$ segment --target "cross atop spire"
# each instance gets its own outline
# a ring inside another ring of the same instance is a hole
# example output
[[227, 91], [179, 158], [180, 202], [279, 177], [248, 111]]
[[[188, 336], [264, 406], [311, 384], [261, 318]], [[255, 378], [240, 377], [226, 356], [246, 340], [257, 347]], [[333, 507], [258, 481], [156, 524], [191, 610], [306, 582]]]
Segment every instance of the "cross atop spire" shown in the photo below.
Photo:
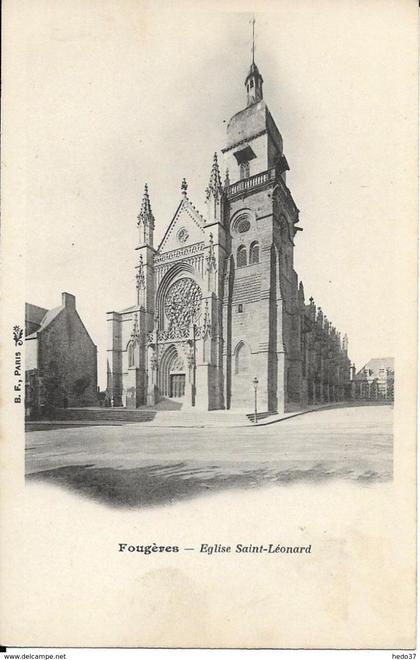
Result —
[[247, 107], [262, 100], [263, 96], [262, 87], [263, 79], [255, 62], [255, 16], [253, 16], [252, 21], [252, 62], [247, 76], [245, 82], [247, 93]]
[[184, 198], [185, 196], [186, 198], [187, 194], [188, 185], [186, 180], [185, 177], [182, 179], [181, 186], [181, 191]]
[[252, 64], [256, 63], [255, 62], [255, 15], [253, 15], [252, 22]]

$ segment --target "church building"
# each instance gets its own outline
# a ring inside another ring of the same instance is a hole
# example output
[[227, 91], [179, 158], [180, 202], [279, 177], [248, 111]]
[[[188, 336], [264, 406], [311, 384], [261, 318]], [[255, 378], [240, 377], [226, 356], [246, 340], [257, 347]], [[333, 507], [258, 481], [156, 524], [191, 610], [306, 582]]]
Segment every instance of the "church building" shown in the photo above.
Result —
[[350, 364], [347, 353], [347, 336], [342, 338], [312, 299], [306, 305], [303, 287], [294, 269], [295, 241], [299, 231], [299, 211], [286, 184], [287, 160], [283, 151], [283, 139], [263, 98], [263, 79], [254, 60], [245, 79], [246, 106], [232, 117], [227, 126], [226, 142], [221, 150], [226, 174], [222, 183], [218, 155], [214, 154], [206, 195], [206, 210], [200, 213], [189, 198], [186, 180], [182, 180], [180, 201], [160, 244], [154, 242], [155, 221], [148, 189], [146, 184], [138, 218], [138, 241], [136, 263], [136, 300], [128, 309], [108, 312], [108, 393], [113, 405], [130, 407], [153, 406], [169, 398], [181, 406], [207, 410], [226, 409], [253, 410], [254, 385], [258, 386], [258, 406], [260, 411], [277, 412], [314, 403], [341, 400], [349, 394]]

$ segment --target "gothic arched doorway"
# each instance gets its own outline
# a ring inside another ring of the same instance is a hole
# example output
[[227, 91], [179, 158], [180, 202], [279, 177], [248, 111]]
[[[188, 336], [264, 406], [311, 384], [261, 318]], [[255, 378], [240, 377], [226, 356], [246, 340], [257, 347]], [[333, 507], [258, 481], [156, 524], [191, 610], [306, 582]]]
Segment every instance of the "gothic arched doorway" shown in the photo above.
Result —
[[185, 396], [186, 378], [186, 372], [183, 358], [178, 352], [175, 345], [171, 344], [166, 350], [163, 355], [159, 367], [159, 389], [161, 396], [172, 398], [181, 398]]
[[249, 345], [242, 340], [237, 345], [232, 356], [232, 379], [231, 402], [231, 408], [242, 409], [251, 409], [253, 401], [252, 397], [253, 393], [252, 381], [253, 373], [251, 369], [252, 354]]

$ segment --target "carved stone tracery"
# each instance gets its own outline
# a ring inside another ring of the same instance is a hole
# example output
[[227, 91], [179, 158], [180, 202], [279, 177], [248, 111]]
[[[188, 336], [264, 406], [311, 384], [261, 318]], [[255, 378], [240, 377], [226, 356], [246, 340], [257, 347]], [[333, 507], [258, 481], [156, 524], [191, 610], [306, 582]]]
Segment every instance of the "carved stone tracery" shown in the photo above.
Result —
[[145, 288], [145, 284], [144, 269], [143, 258], [140, 254], [139, 259], [138, 270], [136, 276], [136, 283], [137, 291], [138, 291]]
[[136, 341], [139, 337], [139, 323], [138, 314], [134, 314], [133, 321], [133, 325], [131, 335], [131, 339]]
[[213, 235], [214, 234], [210, 233], [209, 240], [209, 247], [208, 252], [206, 256], [206, 270], [207, 272], [211, 272], [216, 270], [216, 261], [214, 247]]
[[205, 307], [203, 319], [203, 323], [201, 329], [201, 336], [204, 338], [211, 335], [211, 320], [209, 311], [208, 300], [206, 300], [205, 303]]
[[170, 251], [159, 254], [154, 255], [154, 264], [158, 265], [168, 261], [172, 261], [194, 255], [199, 254], [203, 251], [204, 247], [204, 240], [184, 247], [180, 247]]
[[164, 306], [165, 314], [168, 321], [167, 333], [168, 337], [175, 336], [182, 337], [188, 334], [191, 324], [198, 318], [200, 310], [202, 297], [202, 292], [199, 286], [193, 279], [184, 277], [178, 280], [171, 286], [166, 295]]

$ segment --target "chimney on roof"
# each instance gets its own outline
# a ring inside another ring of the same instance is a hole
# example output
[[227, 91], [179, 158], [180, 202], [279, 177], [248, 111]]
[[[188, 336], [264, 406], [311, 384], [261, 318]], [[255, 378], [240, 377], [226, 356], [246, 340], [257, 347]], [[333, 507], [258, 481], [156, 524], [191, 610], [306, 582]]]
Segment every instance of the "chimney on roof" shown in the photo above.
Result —
[[75, 309], [76, 307], [76, 301], [75, 296], [69, 293], [63, 291], [62, 296], [62, 305], [67, 308], [70, 309]]

